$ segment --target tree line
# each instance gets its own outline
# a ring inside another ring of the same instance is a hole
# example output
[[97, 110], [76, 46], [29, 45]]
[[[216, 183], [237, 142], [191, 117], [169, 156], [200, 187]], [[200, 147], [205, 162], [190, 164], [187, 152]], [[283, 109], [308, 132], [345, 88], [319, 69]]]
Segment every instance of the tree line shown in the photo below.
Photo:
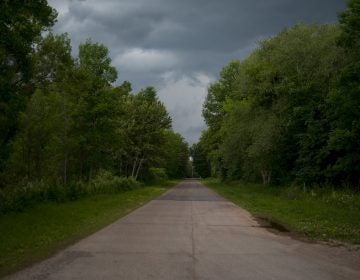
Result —
[[180, 178], [185, 176], [188, 162], [188, 146], [184, 139], [171, 129], [171, 119], [164, 105], [159, 99], [153, 87], [147, 87], [136, 93], [132, 92], [131, 83], [126, 81], [119, 85], [114, 84], [117, 78], [117, 70], [112, 66], [107, 47], [102, 44], [89, 39], [79, 45], [78, 56], [73, 57], [70, 40], [67, 34], [54, 35], [51, 31], [51, 27], [56, 21], [57, 13], [45, 0], [25, 1], [5, 1], [0, 3], [0, 109], [0, 188], [14, 188], [34, 182], [43, 182], [65, 186], [77, 182], [89, 182], [104, 172], [108, 175], [145, 180], [168, 177]]
[[339, 14], [339, 23], [321, 25], [315, 24], [308, 25], [301, 23], [286, 29], [275, 36], [260, 42], [255, 50], [245, 60], [233, 60], [221, 70], [219, 80], [209, 86], [207, 96], [203, 106], [203, 114], [207, 127], [200, 139], [191, 149], [196, 171], [203, 177], [212, 175], [231, 180], [261, 181], [265, 184], [284, 184], [292, 182], [306, 186], [325, 185], [356, 188], [360, 187], [360, 17], [360, 0], [350, 0], [346, 10]]

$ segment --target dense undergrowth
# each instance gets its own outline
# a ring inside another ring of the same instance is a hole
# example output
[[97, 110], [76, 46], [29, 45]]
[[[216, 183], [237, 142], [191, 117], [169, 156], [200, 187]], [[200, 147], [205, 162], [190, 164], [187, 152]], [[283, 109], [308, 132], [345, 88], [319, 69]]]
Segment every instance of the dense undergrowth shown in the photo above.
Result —
[[91, 182], [75, 182], [65, 186], [61, 184], [50, 184], [43, 181], [33, 182], [28, 182], [21, 186], [14, 188], [10, 188], [0, 189], [0, 213], [17, 212], [26, 210], [27, 208], [34, 207], [36, 204], [47, 201], [63, 202], [76, 200], [86, 196], [98, 194], [114, 194], [138, 188], [143, 184], [131, 178], [128, 178], [113, 176], [110, 172], [104, 171], [98, 174]]

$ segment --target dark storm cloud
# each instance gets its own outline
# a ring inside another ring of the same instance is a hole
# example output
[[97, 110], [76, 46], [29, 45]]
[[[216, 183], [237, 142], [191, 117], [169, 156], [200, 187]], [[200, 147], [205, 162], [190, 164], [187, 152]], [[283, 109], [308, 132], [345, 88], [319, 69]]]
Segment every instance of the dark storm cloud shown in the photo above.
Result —
[[[59, 29], [70, 20], [80, 25], [71, 27], [83, 33], [100, 31], [111, 34], [121, 40], [120, 45], [140, 45], [146, 48], [161, 48], [179, 50], [194, 50], [198, 49], [215, 50], [225, 52], [233, 51], [248, 44], [255, 38], [259, 36], [266, 36], [276, 33], [282, 29], [299, 21], [312, 22], [327, 22], [336, 20], [336, 12], [345, 7], [345, 0], [239, 0], [234, 1], [202, 0], [198, 1], [188, 0], [179, 1], [175, 0], [158, 0], [154, 1], [138, 0], [115, 0], [111, 1], [68, 1], [68, 11], [59, 22]], [[50, 1], [51, 4], [55, 4], [61, 1]], [[102, 34], [92, 34], [97, 36]]]
[[[185, 136], [190, 142], [195, 141], [204, 125], [201, 119], [201, 104], [206, 94], [207, 83], [214, 79], [222, 66], [232, 59], [243, 58], [251, 52], [258, 40], [274, 35], [285, 28], [301, 21], [307, 23], [323, 23], [336, 21], [338, 12], [345, 8], [345, 0], [186, 0], [146, 0], [70, 1], [53, 0], [49, 3], [59, 11], [58, 23], [54, 27], [55, 32], [68, 32], [72, 40], [75, 54], [78, 44], [89, 37], [104, 44], [109, 48], [113, 63], [119, 69], [119, 82], [130, 79], [135, 89], [151, 84], [160, 89], [159, 95], [168, 107], [174, 119], [174, 128]], [[184, 90], [192, 93], [184, 95]]]

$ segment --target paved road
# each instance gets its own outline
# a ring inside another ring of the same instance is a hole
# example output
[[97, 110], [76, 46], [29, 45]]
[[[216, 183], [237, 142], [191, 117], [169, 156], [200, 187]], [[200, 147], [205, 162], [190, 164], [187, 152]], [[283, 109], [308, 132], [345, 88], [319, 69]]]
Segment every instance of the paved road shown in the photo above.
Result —
[[359, 251], [348, 251], [343, 248], [332, 248], [324, 245], [304, 243], [286, 236], [276, 235], [259, 226], [249, 213], [222, 198], [195, 180], [186, 180], [156, 200], [154, 200], [123, 218], [45, 261], [9, 277], [8, 279], [123, 279], [129, 280], [136, 279], [174, 280], [181, 279], [219, 279], [223, 280], [240, 279], [308, 280], [335, 279], [360, 279], [360, 267]]

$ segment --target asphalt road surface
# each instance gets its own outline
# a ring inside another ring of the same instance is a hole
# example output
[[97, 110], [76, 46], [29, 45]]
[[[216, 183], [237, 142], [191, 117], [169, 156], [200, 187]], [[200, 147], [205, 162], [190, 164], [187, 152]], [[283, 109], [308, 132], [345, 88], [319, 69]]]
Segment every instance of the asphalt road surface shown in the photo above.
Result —
[[332, 247], [325, 245], [301, 242], [290, 237], [270, 232], [258, 224], [247, 211], [222, 198], [196, 180], [186, 180], [163, 195], [105, 228], [73, 245], [44, 261], [8, 277], [8, 279], [124, 279], [128, 280], [137, 279], [173, 280], [182, 279], [235, 279], [264, 280], [268, 279], [283, 280], [360, 279], [360, 266], [359, 251], [351, 251], [342, 247]]

